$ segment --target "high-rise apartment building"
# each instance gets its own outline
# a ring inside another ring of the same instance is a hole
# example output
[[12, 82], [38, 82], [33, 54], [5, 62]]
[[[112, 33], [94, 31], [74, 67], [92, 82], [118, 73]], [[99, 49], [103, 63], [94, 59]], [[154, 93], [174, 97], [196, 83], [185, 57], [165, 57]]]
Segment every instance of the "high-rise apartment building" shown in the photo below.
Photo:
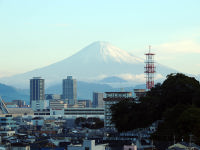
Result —
[[96, 107], [100, 108], [103, 108], [104, 106], [104, 100], [103, 102], [104, 94], [103, 93], [93, 92], [93, 103], [92, 101], [93, 107], [97, 108]]
[[115, 129], [115, 125], [114, 124], [113, 125], [111, 121], [112, 117], [112, 114], [111, 109], [112, 105], [124, 100], [128, 100], [132, 101], [134, 100], [132, 96], [132, 92], [105, 92], [106, 94], [106, 98], [104, 98], [105, 103], [104, 107], [105, 105], [104, 109], [105, 107], [105, 111], [104, 115], [105, 113], [104, 123], [104, 127], [112, 129]]
[[63, 79], [63, 84], [62, 88], [63, 86], [63, 91], [62, 95], [63, 99], [68, 99], [68, 104], [72, 105], [76, 104], [77, 98], [77, 83], [76, 79], [73, 79], [72, 76], [67, 76], [67, 79]]
[[33, 106], [33, 102], [35, 105], [36, 100], [38, 102], [41, 100], [45, 100], [45, 90], [44, 83], [45, 85], [44, 81], [45, 80], [40, 77], [33, 77], [33, 79], [30, 79], [30, 102], [32, 108]]

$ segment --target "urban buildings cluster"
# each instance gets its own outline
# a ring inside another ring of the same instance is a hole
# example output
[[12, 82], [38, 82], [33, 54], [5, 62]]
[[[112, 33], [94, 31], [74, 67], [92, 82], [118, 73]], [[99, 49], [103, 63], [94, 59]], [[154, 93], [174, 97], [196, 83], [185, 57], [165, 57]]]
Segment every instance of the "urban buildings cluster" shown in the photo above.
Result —
[[[108, 149], [109, 146], [104, 143], [110, 143], [114, 138], [114, 141], [118, 140], [110, 134], [116, 130], [113, 124], [111, 124], [111, 114], [110, 107], [121, 100], [128, 99], [133, 101], [132, 92], [104, 92], [106, 93], [93, 92], [93, 101], [89, 100], [78, 100], [77, 95], [77, 81], [71, 76], [67, 76], [67, 78], [62, 81], [62, 94], [45, 94], [45, 80], [40, 77], [33, 77], [30, 81], [30, 106], [26, 105], [24, 101], [20, 100], [15, 100], [6, 103], [0, 98], [0, 133], [2, 145], [14, 147], [23, 146], [20, 148], [29, 146], [37, 148], [46, 147], [50, 144], [56, 147], [64, 147], [70, 149], [84, 149], [89, 147], [89, 149]], [[126, 141], [128, 137], [121, 135], [117, 135], [121, 137], [120, 141]], [[126, 146], [131, 147], [130, 139]], [[82, 117], [85, 121], [77, 123]], [[80, 143], [84, 145], [75, 146]], [[135, 145], [131, 146], [136, 148]], [[133, 137], [132, 140], [136, 140]], [[43, 139], [45, 142], [41, 142]], [[70, 144], [75, 144], [74, 146]]]
[[[32, 149], [37, 150], [55, 149], [66, 150], [111, 150], [117, 149], [126, 150], [139, 150], [156, 149], [151, 140], [150, 139], [150, 134], [156, 131], [158, 123], [156, 122], [147, 128], [126, 132], [118, 133], [111, 121], [112, 116], [111, 107], [112, 105], [124, 100], [129, 100], [138, 103], [139, 97], [144, 96], [147, 90], [142, 89], [134, 89], [134, 97], [131, 91], [127, 92], [123, 91], [119, 92], [104, 92], [106, 93], [93, 92], [93, 101], [89, 100], [78, 100], [77, 95], [77, 81], [71, 76], [69, 76], [65, 79], [63, 79], [62, 88], [62, 94], [45, 94], [45, 80], [40, 77], [33, 77], [30, 81], [30, 106], [26, 105], [24, 101], [20, 100], [14, 100], [11, 102], [5, 102], [0, 98], [0, 150], [5, 150], [9, 149], [13, 150], [17, 149], [24, 150], [28, 150]], [[177, 143], [167, 148], [172, 149], [179, 147], [189, 148], [186, 143]], [[198, 145], [191, 145], [195, 148], [198, 148]]]
[[62, 116], [67, 114], [68, 115], [90, 115], [94, 114], [99, 115], [104, 115], [103, 104], [104, 93], [93, 92], [93, 102], [90, 101], [92, 100], [78, 100], [77, 97], [77, 81], [71, 76], [67, 76], [67, 78], [62, 80], [62, 93], [61, 95], [57, 94], [45, 94], [45, 80], [40, 77], [33, 77], [30, 81], [30, 104], [35, 113], [33, 114], [38, 115], [44, 114], [47, 115], [60, 115]]

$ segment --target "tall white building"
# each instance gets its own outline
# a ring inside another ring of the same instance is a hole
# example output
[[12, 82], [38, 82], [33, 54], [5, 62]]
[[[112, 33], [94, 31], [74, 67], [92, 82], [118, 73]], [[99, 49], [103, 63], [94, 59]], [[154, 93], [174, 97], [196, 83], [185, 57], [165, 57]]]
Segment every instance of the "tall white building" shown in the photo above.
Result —
[[112, 113], [111, 114], [111, 109], [110, 109], [112, 105], [117, 103], [123, 100], [129, 100], [133, 101], [134, 99], [132, 97], [132, 92], [105, 92], [106, 94], [106, 98], [104, 98], [104, 102], [105, 110], [104, 114], [105, 114], [104, 122], [104, 126], [108, 129], [108, 128], [110, 129], [114, 129], [115, 127], [115, 125], [111, 123]]
[[63, 89], [62, 98], [64, 99], [68, 99], [68, 104], [73, 105], [77, 103], [77, 83], [76, 79], [73, 79], [72, 76], [67, 76], [67, 79], [63, 79], [63, 87], [62, 85]]

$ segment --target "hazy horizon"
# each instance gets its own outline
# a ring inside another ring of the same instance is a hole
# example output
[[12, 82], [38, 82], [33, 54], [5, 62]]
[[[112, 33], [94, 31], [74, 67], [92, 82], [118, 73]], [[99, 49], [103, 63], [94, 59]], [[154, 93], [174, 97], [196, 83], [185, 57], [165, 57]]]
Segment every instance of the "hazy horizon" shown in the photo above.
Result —
[[65, 0], [51, 1], [29, 0], [31, 1], [21, 0], [16, 1], [0, 0], [0, 33], [1, 31], [0, 42], [1, 55], [0, 64], [0, 77], [5, 77], [26, 72], [46, 66], [62, 60], [74, 54], [86, 46], [95, 41], [106, 41], [141, 58], [145, 58], [144, 53], [148, 51], [148, 46], [152, 45], [152, 50], [156, 55], [156, 62], [177, 70], [181, 72], [195, 75], [200, 74], [199, 68], [200, 66], [200, 49], [199, 30], [200, 20], [198, 19], [200, 12], [199, 7], [200, 1], [195, 0], [191, 1], [182, 0], [172, 1], [174, 0], [164, 1], [153, 0], [151, 1], [132, 1], [128, 0], [122, 1], [106, 0], [96, 1], [88, 0], [80, 1], [76, 0], [72, 1]]

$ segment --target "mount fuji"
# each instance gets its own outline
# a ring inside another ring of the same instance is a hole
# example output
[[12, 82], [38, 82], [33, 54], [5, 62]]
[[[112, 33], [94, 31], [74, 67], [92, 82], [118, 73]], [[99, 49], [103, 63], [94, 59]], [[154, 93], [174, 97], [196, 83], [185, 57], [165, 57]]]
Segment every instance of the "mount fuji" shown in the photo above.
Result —
[[[1, 78], [0, 81], [5, 84], [12, 85], [16, 87], [24, 88], [28, 88], [29, 83], [29, 79], [33, 77], [40, 77], [44, 78], [47, 85], [48, 86], [60, 83], [61, 85], [62, 80], [69, 75], [71, 75], [75, 78], [80, 81], [93, 82], [97, 82], [103, 80], [104, 78], [115, 77], [121, 78], [123, 80], [130, 81], [127, 83], [131, 83], [138, 84], [145, 83], [144, 73], [144, 59], [135, 56], [125, 51], [118, 48], [107, 42], [95, 42], [84, 48], [77, 53], [63, 60], [42, 68], [41, 68], [28, 72], [9, 77]], [[156, 69], [159, 73], [154, 78], [159, 79], [165, 78], [166, 75], [170, 73], [177, 72], [176, 70], [167, 67], [160, 64], [156, 64]]]

